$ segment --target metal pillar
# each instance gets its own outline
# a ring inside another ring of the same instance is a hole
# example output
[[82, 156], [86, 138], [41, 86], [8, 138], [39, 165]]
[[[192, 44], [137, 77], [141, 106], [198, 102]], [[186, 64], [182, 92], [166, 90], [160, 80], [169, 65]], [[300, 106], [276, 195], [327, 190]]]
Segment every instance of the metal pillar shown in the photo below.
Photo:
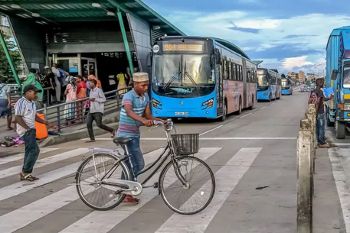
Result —
[[9, 64], [14, 78], [18, 85], [21, 85], [17, 72], [14, 65], [10, 54], [7, 47], [5, 40], [1, 31], [0, 29], [0, 43], [6, 56], [7, 60]]
[[133, 63], [131, 53], [129, 46], [129, 43], [127, 39], [127, 36], [123, 20], [122, 13], [118, 7], [118, 9], [117, 14], [120, 27], [123, 39], [123, 42], [124, 46], [128, 61], [130, 70], [131, 79], [132, 79], [134, 67], [133, 69]]

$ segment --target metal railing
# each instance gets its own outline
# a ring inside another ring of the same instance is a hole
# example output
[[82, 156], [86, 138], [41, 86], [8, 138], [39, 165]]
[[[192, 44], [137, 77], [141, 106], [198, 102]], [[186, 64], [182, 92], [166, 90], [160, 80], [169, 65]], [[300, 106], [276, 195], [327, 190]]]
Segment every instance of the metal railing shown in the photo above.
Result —
[[317, 142], [316, 141], [316, 108], [314, 104], [309, 104], [307, 112], [305, 114], [305, 118], [300, 121], [300, 126], [297, 143], [297, 163], [298, 167], [297, 180], [297, 233], [312, 233], [312, 203], [314, 192], [314, 185], [313, 176], [315, 169], [315, 159]]
[[[51, 106], [47, 106], [45, 103], [43, 108], [37, 110], [38, 113], [43, 113], [46, 119], [49, 123], [49, 130], [54, 132], [61, 133], [63, 129], [76, 125], [85, 123], [86, 118], [88, 113], [89, 105], [89, 98], [85, 98], [74, 101], [68, 103], [64, 103]], [[106, 97], [106, 101], [104, 104], [104, 114], [116, 113], [120, 110], [122, 98], [123, 94], [127, 92], [131, 88], [125, 88], [106, 92], [104, 93]]]

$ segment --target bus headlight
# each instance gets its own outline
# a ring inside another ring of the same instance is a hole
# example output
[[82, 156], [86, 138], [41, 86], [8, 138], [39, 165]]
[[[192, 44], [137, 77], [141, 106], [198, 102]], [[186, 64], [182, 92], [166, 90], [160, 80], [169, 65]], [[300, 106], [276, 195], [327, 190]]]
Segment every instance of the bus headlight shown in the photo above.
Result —
[[162, 104], [160, 103], [161, 102], [155, 99], [152, 99], [152, 107], [159, 109], [163, 108], [162, 107]]
[[214, 98], [212, 98], [202, 103], [202, 108], [205, 109], [213, 107], [214, 103]]

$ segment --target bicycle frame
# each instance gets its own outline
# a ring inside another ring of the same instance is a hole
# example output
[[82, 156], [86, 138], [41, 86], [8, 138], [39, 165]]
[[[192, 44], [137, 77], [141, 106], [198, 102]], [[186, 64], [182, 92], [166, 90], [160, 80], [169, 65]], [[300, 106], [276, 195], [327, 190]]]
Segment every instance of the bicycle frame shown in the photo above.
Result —
[[[185, 179], [181, 173], [179, 171], [180, 169], [177, 163], [175, 163], [176, 155], [176, 151], [174, 147], [173, 143], [171, 139], [171, 135], [170, 130], [165, 130], [167, 139], [167, 146], [165, 147], [163, 151], [160, 155], [151, 165], [139, 172], [136, 176], [137, 177], [142, 174], [150, 170], [154, 167], [156, 166], [156, 168], [152, 171], [150, 175], [145, 178], [140, 184], [144, 187], [144, 186], [159, 170], [170, 156], [173, 163], [176, 176], [177, 176], [183, 185], [187, 184], [186, 183]], [[106, 178], [107, 177], [109, 178], [118, 167], [120, 162], [125, 162], [130, 159], [130, 155], [128, 152], [127, 155], [113, 165], [113, 167], [100, 179], [102, 180]], [[114, 186], [118, 186], [121, 188], [126, 188], [124, 187], [126, 186], [107, 182], [102, 182], [105, 184]], [[125, 144], [121, 147], [127, 152], [128, 151]], [[161, 159], [164, 155], [165, 154], [167, 155], [161, 160]], [[160, 160], [161, 162], [159, 163]]]

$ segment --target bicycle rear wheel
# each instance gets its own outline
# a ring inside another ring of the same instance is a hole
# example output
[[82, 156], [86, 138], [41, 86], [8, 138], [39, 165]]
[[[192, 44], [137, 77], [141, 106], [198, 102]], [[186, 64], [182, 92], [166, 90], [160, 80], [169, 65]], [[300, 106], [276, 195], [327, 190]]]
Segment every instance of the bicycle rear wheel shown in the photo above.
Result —
[[[185, 156], [175, 159], [175, 162], [171, 161], [164, 167], [160, 176], [159, 180], [161, 196], [168, 207], [179, 214], [190, 215], [200, 212], [208, 206], [214, 196], [215, 190], [215, 180], [213, 172], [205, 162], [195, 157], [188, 156]], [[180, 181], [179, 177], [180, 175], [185, 182], [185, 185]]]
[[91, 156], [84, 160], [78, 169], [76, 175], [76, 187], [81, 200], [90, 207], [96, 210], [108, 210], [113, 208], [120, 204], [126, 196], [121, 193], [121, 188], [114, 186], [102, 184], [102, 181], [106, 182], [113, 183], [118, 179], [129, 179], [129, 170], [123, 162], [118, 161], [118, 158], [109, 154], [99, 153]]

